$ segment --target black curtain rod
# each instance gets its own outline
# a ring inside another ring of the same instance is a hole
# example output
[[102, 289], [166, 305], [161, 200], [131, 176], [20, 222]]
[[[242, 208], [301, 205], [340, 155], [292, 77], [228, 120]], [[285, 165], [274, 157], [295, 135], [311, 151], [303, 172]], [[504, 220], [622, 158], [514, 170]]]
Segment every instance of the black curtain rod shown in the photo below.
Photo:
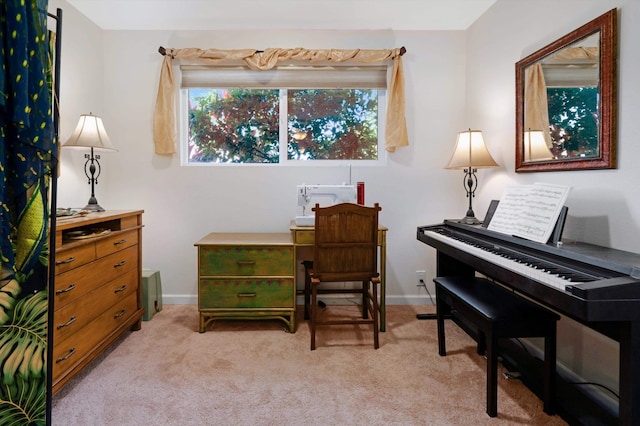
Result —
[[[166, 48], [165, 48], [162, 46], [160, 46], [158, 50], [159, 53], [164, 56], [167, 54]], [[400, 56], [402, 56], [406, 53], [406, 49], [403, 45], [400, 49]], [[258, 50], [257, 53], [262, 53], [265, 51], [261, 50]]]

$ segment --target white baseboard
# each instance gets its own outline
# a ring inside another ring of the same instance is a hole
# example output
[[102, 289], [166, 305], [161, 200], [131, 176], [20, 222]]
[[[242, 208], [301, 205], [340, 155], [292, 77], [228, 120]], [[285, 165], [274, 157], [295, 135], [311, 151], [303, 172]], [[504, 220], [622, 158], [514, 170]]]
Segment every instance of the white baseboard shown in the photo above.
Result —
[[[434, 305], [434, 301], [426, 295], [398, 296], [388, 295], [386, 298], [386, 305]], [[191, 305], [189, 304], [198, 305], [197, 295], [179, 294], [163, 294], [162, 297], [163, 304], [168, 304]], [[300, 305], [304, 304], [303, 296], [299, 295], [296, 302]]]
[[198, 299], [197, 295], [171, 295], [163, 294], [162, 297], [163, 304], [187, 305], [192, 305], [190, 304], [197, 305], [198, 303]]

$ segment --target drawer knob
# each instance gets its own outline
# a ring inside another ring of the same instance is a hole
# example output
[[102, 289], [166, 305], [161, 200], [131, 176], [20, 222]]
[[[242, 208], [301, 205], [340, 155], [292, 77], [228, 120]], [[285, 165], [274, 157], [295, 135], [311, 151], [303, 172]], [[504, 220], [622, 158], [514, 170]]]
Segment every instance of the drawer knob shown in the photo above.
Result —
[[56, 261], [56, 265], [67, 264], [73, 262], [75, 259], [75, 257], [69, 257], [69, 258], [64, 260], [58, 261]]
[[116, 294], [124, 291], [124, 289], [125, 291], [127, 287], [128, 286], [124, 285], [123, 286], [119, 288], [114, 290], [114, 294], [115, 292]]
[[245, 298], [256, 297], [256, 293], [238, 293], [238, 297]]
[[66, 293], [72, 291], [74, 288], [75, 290], [75, 284], [70, 284], [68, 288], [59, 290], [56, 290], [56, 295]]
[[68, 359], [75, 354], [76, 350], [75, 347], [72, 347], [66, 355], [62, 357], [60, 357], [56, 359], [56, 363], [58, 363], [64, 361]]
[[127, 240], [123, 239], [122, 240], [114, 242], [115, 247], [116, 246], [126, 243], [126, 241]]
[[125, 311], [124, 309], [120, 311], [114, 315], [114, 319], [116, 319], [121, 317], [126, 313], [126, 309]]
[[68, 326], [75, 322], [77, 318], [75, 317], [77, 316], [73, 316], [65, 323], [64, 323], [57, 325], [57, 329], [60, 329]]
[[124, 260], [118, 263], [113, 265], [116, 268], [121, 267], [125, 265], [126, 265], [127, 262]]
[[240, 266], [252, 266], [256, 264], [256, 261], [237, 261], [237, 264]]

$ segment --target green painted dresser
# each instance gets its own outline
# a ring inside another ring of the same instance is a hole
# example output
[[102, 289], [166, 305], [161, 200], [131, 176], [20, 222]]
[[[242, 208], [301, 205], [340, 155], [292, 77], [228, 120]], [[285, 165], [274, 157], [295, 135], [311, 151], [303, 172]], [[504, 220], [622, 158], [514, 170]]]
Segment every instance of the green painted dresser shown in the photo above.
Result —
[[294, 249], [291, 233], [211, 233], [194, 244], [198, 249], [198, 286], [199, 330], [202, 334], [211, 322], [217, 319], [280, 319], [288, 325], [290, 332], [295, 332], [296, 290], [294, 271]]

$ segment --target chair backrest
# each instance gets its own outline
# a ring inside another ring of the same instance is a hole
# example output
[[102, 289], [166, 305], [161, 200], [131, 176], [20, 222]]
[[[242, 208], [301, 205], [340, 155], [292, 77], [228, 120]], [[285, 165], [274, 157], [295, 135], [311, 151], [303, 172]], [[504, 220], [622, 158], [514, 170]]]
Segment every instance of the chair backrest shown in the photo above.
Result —
[[323, 281], [359, 281], [368, 280], [379, 275], [377, 268], [378, 213], [382, 210], [377, 203], [372, 207], [349, 203], [343, 203], [327, 207], [322, 207], [318, 204], [312, 209], [315, 213], [315, 235], [313, 276]]

